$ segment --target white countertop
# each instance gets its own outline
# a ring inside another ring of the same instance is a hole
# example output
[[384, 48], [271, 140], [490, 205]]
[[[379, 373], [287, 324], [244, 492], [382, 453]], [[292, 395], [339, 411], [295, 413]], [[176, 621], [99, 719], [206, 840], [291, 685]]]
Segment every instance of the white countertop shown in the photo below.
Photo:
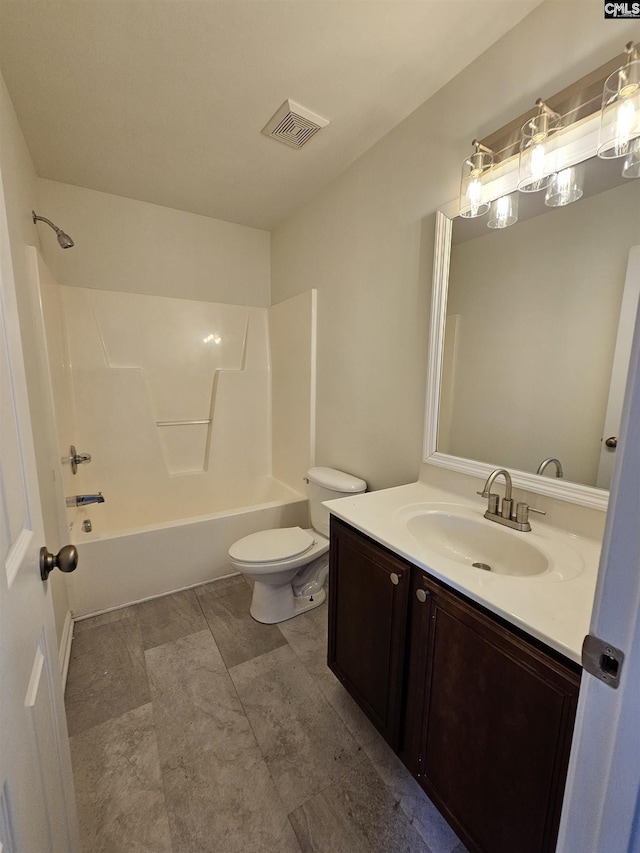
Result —
[[[480, 498], [466, 501], [458, 495], [417, 481], [412, 484], [329, 501], [324, 504], [334, 515], [483, 606], [579, 664], [583, 639], [588, 632], [597, 576], [601, 544], [599, 540], [571, 534], [547, 524], [536, 515], [531, 517], [532, 532], [512, 531], [484, 518], [487, 500]], [[432, 509], [462, 515], [470, 520], [502, 530], [508, 536], [520, 537], [550, 558], [551, 567], [544, 573], [522, 577], [483, 571], [460, 563], [434, 550], [425, 539], [411, 533], [406, 520], [417, 512]]]

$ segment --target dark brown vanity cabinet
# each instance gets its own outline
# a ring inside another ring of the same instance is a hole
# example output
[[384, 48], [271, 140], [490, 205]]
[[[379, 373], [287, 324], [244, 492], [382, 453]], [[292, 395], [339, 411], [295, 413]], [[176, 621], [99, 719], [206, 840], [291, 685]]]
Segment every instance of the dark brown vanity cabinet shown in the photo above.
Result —
[[538, 853], [555, 849], [579, 685], [578, 668], [558, 660], [514, 631], [415, 569], [412, 576], [408, 687], [403, 755], [414, 775], [471, 849], [501, 853]]
[[406, 627], [410, 578], [410, 565], [332, 517], [329, 590], [330, 600], [329, 617], [328, 662], [332, 670], [394, 749], [398, 750], [403, 710], [402, 704], [405, 665]]
[[[579, 686], [579, 667], [544, 647], [341, 522], [332, 522], [329, 665], [392, 744], [423, 788], [470, 849], [487, 853], [541, 853], [555, 848]], [[377, 578], [364, 598], [355, 593], [367, 584], [368, 565], [374, 566]], [[403, 573], [396, 589], [390, 592], [388, 575]], [[384, 630], [378, 636], [371, 620], [383, 617]], [[370, 712], [374, 697], [379, 717]], [[400, 602], [405, 601], [406, 613], [400, 614]], [[383, 649], [387, 637], [394, 641]]]

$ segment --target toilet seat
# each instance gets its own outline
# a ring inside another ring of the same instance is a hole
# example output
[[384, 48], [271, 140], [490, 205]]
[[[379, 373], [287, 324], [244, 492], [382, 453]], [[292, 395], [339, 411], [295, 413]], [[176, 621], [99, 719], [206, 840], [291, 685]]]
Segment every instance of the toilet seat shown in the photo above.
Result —
[[246, 564], [261, 564], [276, 563], [302, 556], [314, 546], [315, 542], [314, 537], [308, 532], [298, 527], [279, 528], [262, 531], [249, 535], [239, 540], [232, 545], [229, 551], [230, 559]]

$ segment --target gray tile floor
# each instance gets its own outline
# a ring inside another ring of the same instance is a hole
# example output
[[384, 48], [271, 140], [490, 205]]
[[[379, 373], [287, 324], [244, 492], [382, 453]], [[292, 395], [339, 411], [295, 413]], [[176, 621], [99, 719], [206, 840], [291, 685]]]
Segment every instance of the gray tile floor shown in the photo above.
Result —
[[421, 789], [326, 666], [327, 604], [278, 626], [262, 626], [249, 616], [250, 590], [242, 577], [235, 577], [82, 621], [75, 625], [66, 696], [69, 730], [84, 853], [308, 853], [464, 853], [465, 849]]

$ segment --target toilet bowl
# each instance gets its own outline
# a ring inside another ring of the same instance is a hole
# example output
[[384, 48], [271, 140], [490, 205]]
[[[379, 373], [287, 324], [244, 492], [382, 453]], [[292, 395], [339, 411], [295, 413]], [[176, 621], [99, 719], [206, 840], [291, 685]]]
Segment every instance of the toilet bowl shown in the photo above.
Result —
[[321, 502], [367, 491], [365, 481], [334, 469], [317, 467], [307, 471], [307, 479], [312, 527], [308, 529], [297, 527], [271, 529], [252, 534], [235, 542], [229, 550], [229, 558], [233, 567], [254, 583], [250, 612], [255, 621], [270, 624], [285, 621], [322, 604], [326, 597], [324, 587], [329, 565], [329, 513]]

